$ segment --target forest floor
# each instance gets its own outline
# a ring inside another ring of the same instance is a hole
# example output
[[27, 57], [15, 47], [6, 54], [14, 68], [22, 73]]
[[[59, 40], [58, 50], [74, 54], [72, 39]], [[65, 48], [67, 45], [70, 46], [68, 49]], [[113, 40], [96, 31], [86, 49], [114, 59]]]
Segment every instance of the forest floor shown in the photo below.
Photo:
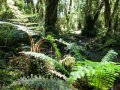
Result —
[[71, 40], [71, 42], [76, 43], [78, 43], [76, 44], [83, 47], [85, 51], [85, 55], [87, 56], [89, 60], [95, 61], [99, 61], [106, 55], [109, 50], [115, 50], [118, 54], [119, 55], [115, 58], [115, 62], [120, 62], [120, 53], [119, 49], [120, 51], [120, 46], [116, 45], [118, 46], [115, 46], [111, 44], [109, 46], [109, 43], [107, 47], [107, 44], [105, 47], [104, 44], [106, 44], [101, 42], [102, 40], [103, 39], [93, 38], [86, 37], [76, 34], [72, 35], [70, 35], [69, 40]]

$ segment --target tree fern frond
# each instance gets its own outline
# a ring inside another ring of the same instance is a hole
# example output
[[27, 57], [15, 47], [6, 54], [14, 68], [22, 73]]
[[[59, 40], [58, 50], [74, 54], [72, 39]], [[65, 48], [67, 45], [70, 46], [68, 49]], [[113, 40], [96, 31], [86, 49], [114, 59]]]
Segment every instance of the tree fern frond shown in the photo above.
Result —
[[59, 77], [65, 80], [67, 80], [67, 77], [66, 76], [61, 74], [61, 73], [54, 70], [48, 70], [53, 74], [54, 74]]
[[31, 52], [27, 51], [29, 52], [23, 52], [25, 51], [21, 52], [22, 53], [28, 56], [32, 56], [38, 59], [42, 60], [46, 60], [50, 61], [52, 65], [54, 65], [57, 70], [60, 70], [64, 72], [64, 74], [67, 74], [68, 76], [68, 72], [57, 60], [53, 59], [50, 57], [46, 55], [41, 53]]
[[76, 64], [75, 64], [73, 68], [71, 73], [70, 74], [70, 78], [68, 80], [69, 83], [73, 83], [72, 82], [77, 80], [78, 78], [82, 78], [86, 76], [90, 76], [95, 73], [95, 71], [93, 67], [87, 65], [83, 65], [79, 63], [78, 63]]

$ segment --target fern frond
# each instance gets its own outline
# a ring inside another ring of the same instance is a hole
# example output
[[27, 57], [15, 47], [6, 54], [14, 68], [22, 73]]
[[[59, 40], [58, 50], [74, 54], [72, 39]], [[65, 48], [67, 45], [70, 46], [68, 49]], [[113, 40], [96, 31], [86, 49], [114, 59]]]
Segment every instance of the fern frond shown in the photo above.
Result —
[[48, 35], [45, 39], [50, 41], [54, 49], [55, 49], [56, 59], [60, 59], [61, 58], [61, 54], [58, 47], [57, 48], [57, 43], [56, 45], [55, 41], [54, 37], [50, 36], [52, 35]]
[[72, 44], [67, 44], [67, 48], [70, 49], [73, 54], [74, 52], [74, 58], [75, 56], [76, 60], [80, 61], [84, 61], [86, 59], [80, 54], [79, 50], [80, 51], [79, 49], [81, 48], [79, 47], [74, 43], [70, 43]]
[[101, 62], [106, 62], [113, 61], [118, 54], [118, 53], [113, 50], [109, 50], [111, 51], [107, 51], [109, 52], [102, 58]]
[[[69, 76], [68, 82], [71, 83], [75, 81], [79, 78], [82, 78], [86, 76], [90, 76], [94, 74], [95, 72], [94, 68], [90, 66], [86, 65], [83, 64], [83, 65], [80, 63], [76, 63], [78, 64], [75, 64], [73, 68], [71, 73], [70, 74], [70, 78]], [[86, 60], [86, 62], [87, 62], [87, 61]]]
[[66, 76], [61, 74], [61, 73], [54, 70], [48, 70], [53, 74], [54, 74], [59, 77], [65, 80], [67, 80], [67, 77]]
[[70, 78], [69, 76], [68, 82], [71, 83], [78, 80], [79, 79], [85, 79], [85, 81], [89, 83], [89, 85], [93, 86], [96, 89], [94, 90], [99, 90], [99, 89], [103, 90], [107, 90], [112, 87], [113, 87], [115, 79], [120, 73], [120, 65], [115, 64], [117, 63], [111, 62], [95, 62], [89, 61], [85, 60], [87, 61], [79, 62], [73, 67], [72, 73], [71, 71], [70, 76]]
[[50, 61], [52, 65], [54, 65], [57, 70], [60, 70], [64, 72], [64, 74], [67, 74], [68, 76], [68, 72], [57, 60], [53, 59], [50, 57], [46, 55], [41, 53], [31, 52], [27, 51], [29, 52], [23, 52], [25, 51], [21, 52], [22, 53], [28, 56], [32, 56], [38, 59], [42, 60], [46, 60]]

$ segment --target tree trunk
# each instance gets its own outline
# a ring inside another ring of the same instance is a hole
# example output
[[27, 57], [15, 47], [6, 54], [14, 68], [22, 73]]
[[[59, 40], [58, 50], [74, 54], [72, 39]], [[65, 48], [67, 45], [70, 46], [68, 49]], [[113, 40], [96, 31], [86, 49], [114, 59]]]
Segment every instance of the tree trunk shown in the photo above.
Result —
[[69, 23], [71, 10], [72, 4], [72, 0], [70, 0], [69, 7], [66, 19], [67, 21], [67, 25]]
[[46, 34], [52, 33], [56, 35], [56, 36], [59, 35], [59, 31], [56, 29], [57, 15], [57, 9], [59, 0], [46, 0], [46, 8], [45, 21], [45, 26]]
[[110, 5], [108, 0], [104, 0], [105, 4], [105, 25], [107, 29], [107, 31], [106, 36], [110, 36], [112, 33], [112, 22], [114, 19], [116, 11], [117, 11], [119, 0], [116, 0], [116, 1], [114, 5], [113, 12], [111, 13]]
[[111, 13], [110, 4], [109, 0], [104, 0], [105, 8], [105, 13], [104, 11], [105, 17], [105, 27], [108, 28], [109, 28], [110, 16]]
[[83, 36], [91, 37], [95, 37], [97, 34], [97, 32], [94, 26], [95, 26], [96, 21], [97, 21], [100, 14], [100, 12], [103, 6], [103, 2], [101, 0], [101, 3], [99, 7], [98, 8], [98, 9], [93, 17], [92, 16], [91, 14], [87, 14], [86, 18], [85, 21], [86, 19], [84, 28], [83, 30], [82, 33]]

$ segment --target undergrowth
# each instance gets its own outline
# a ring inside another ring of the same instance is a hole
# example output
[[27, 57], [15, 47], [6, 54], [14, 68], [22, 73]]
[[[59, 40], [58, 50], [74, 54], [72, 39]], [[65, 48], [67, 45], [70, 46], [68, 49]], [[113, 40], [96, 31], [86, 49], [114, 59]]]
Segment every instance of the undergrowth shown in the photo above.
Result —
[[79, 61], [76, 63], [72, 69], [72, 73], [71, 71], [70, 76], [68, 80], [68, 83], [72, 83], [76, 82], [77, 84], [76, 88], [77, 86], [77, 88], [81, 88], [83, 87], [81, 83], [81, 81], [85, 83], [87, 83], [86, 87], [90, 87], [88, 86], [92, 87], [92, 90], [107, 90], [113, 87], [114, 85], [114, 84], [116, 77], [119, 77], [120, 71], [120, 64], [113, 62], [112, 61], [117, 54], [115, 51], [112, 50], [108, 52], [104, 58], [103, 58], [101, 62], [94, 62], [87, 60], [81, 62]]
[[18, 79], [20, 80], [15, 81], [10, 85], [6, 88], [2, 89], [5, 90], [73, 90], [71, 86], [70, 86], [66, 83], [61, 80], [57, 79], [52, 79], [54, 78], [50, 79], [44, 78], [40, 76], [35, 76], [31, 75], [30, 77], [26, 78], [25, 77]]

